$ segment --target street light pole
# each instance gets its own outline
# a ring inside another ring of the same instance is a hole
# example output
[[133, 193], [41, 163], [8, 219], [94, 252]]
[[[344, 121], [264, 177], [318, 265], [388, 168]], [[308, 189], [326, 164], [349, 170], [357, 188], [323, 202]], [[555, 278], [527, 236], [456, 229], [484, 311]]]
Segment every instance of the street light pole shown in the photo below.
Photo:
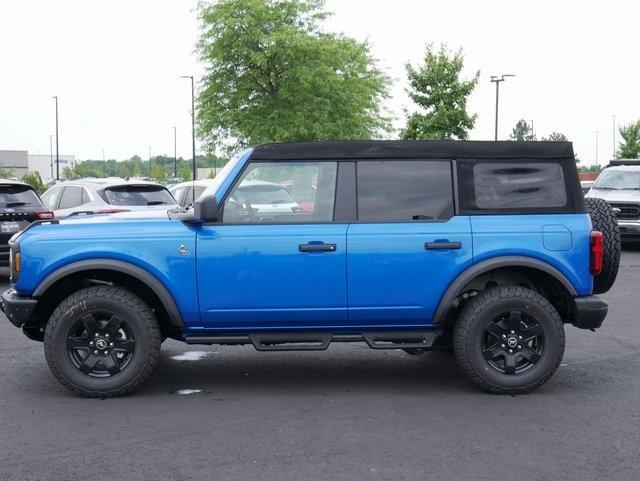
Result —
[[496, 89], [495, 112], [495, 134], [494, 138], [496, 142], [498, 139], [498, 125], [499, 103], [499, 88], [500, 82], [504, 82], [507, 77], [513, 77], [516, 75], [510, 74], [502, 74], [499, 79], [498, 76], [491, 76], [490, 81], [496, 83]]
[[196, 179], [196, 164], [195, 141], [195, 99], [194, 76], [181, 76], [181, 78], [190, 79], [191, 83], [191, 102], [192, 110], [191, 108], [192, 124], [192, 169], [193, 171], [192, 178], [194, 182]]
[[50, 139], [50, 163], [51, 175], [51, 179], [53, 179], [53, 135], [51, 134], [49, 135]]
[[60, 180], [59, 173], [59, 136], [58, 113], [58, 96], [52, 96], [55, 100], [55, 119], [56, 141], [56, 180]]
[[173, 127], [174, 135], [174, 178], [177, 178], [177, 131], [175, 126]]
[[613, 138], [613, 155], [612, 160], [615, 160], [616, 158], [616, 115], [612, 116], [613, 124], [613, 132], [612, 130]]

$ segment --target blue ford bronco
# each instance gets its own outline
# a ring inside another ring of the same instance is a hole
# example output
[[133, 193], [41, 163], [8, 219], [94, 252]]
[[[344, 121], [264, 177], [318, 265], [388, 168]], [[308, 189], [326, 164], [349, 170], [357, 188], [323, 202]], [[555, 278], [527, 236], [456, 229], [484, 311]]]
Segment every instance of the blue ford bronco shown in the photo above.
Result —
[[466, 375], [481, 388], [494, 393], [524, 393], [545, 384], [561, 362], [565, 345], [564, 324], [584, 329], [598, 329], [607, 313], [607, 304], [595, 295], [609, 290], [616, 277], [620, 253], [620, 237], [613, 210], [601, 199], [583, 199], [570, 142], [359, 141], [268, 144], [247, 151], [229, 163], [191, 208], [166, 212], [74, 216], [65, 220], [38, 221], [13, 237], [10, 244], [12, 287], [2, 294], [2, 307], [8, 319], [32, 339], [43, 342], [46, 359], [56, 379], [77, 394], [92, 397], [120, 396], [133, 391], [148, 378], [158, 360], [162, 341], [168, 337], [192, 344], [252, 345], [260, 351], [324, 350], [333, 342], [363, 342], [373, 349], [397, 349], [417, 356], [431, 349], [452, 350]]

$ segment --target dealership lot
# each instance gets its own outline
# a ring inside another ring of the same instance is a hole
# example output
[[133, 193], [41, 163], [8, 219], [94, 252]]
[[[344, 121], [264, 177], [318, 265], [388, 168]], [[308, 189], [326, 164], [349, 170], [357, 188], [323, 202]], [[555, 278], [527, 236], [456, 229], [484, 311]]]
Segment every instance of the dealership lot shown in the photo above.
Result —
[[373, 351], [361, 345], [332, 345], [326, 353], [259, 353], [250, 347], [188, 346], [169, 340], [163, 346], [161, 362], [149, 382], [131, 397], [93, 401], [74, 397], [53, 378], [46, 365], [41, 344], [30, 341], [0, 316], [0, 480], [131, 479], [217, 479], [226, 480], [267, 479], [522, 479], [638, 479], [640, 459], [640, 248], [625, 248], [617, 284], [604, 297], [610, 304], [610, 313], [602, 329], [594, 333], [567, 326], [567, 351], [558, 373], [540, 390], [525, 396], [493, 396], [480, 391], [460, 372], [451, 353], [429, 353], [417, 359], [399, 351]]

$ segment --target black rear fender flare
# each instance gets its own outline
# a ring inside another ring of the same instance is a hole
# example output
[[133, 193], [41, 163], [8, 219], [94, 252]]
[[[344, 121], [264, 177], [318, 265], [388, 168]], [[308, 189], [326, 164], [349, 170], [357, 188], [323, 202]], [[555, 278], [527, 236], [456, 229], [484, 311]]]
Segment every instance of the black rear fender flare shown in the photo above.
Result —
[[461, 295], [465, 286], [479, 276], [486, 273], [497, 269], [511, 267], [522, 267], [534, 269], [549, 275], [556, 279], [566, 290], [570, 296], [574, 297], [578, 295], [574, 287], [564, 274], [556, 268], [545, 262], [537, 259], [523, 256], [503, 256], [485, 260], [473, 265], [460, 274], [450, 285], [445, 292], [439, 304], [434, 317], [434, 324], [439, 324], [444, 322], [448, 312], [457, 297]]

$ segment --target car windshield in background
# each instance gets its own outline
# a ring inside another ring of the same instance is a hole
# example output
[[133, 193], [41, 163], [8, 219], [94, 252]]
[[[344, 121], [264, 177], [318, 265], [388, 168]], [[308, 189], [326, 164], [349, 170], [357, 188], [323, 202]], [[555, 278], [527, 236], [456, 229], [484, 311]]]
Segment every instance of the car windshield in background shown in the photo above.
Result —
[[103, 197], [108, 204], [115, 205], [139, 206], [152, 205], [172, 205], [176, 202], [166, 188], [159, 186], [132, 186], [125, 185], [107, 188], [104, 190]]
[[7, 208], [29, 206], [41, 206], [42, 204], [40, 200], [32, 188], [28, 186], [18, 185], [0, 185], [0, 208]]
[[296, 203], [289, 193], [282, 187], [277, 185], [270, 185], [253, 185], [241, 186], [237, 189], [250, 204], [292, 204]]
[[600, 175], [592, 188], [604, 190], [640, 190], [640, 171], [605, 170]]

